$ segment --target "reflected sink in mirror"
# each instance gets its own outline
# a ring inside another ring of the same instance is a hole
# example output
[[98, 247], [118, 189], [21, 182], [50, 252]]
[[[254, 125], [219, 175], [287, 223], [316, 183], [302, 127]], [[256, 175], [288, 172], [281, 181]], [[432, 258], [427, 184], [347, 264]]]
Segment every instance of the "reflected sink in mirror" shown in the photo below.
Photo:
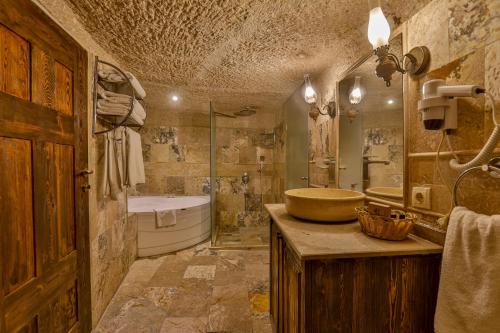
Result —
[[356, 220], [356, 215], [355, 208], [360, 207], [364, 205], [365, 194], [356, 191], [332, 188], [301, 188], [285, 191], [285, 204], [288, 213], [293, 216], [305, 220], [323, 222], [343, 222]]
[[403, 200], [403, 188], [397, 187], [372, 187], [367, 189], [366, 188], [366, 193], [371, 196], [381, 197], [390, 199]]

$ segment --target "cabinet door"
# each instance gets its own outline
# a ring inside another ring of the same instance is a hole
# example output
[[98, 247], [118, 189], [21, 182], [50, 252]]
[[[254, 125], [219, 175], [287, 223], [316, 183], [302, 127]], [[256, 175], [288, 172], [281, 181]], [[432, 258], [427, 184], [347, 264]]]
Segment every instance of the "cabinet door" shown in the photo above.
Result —
[[288, 247], [284, 246], [283, 279], [283, 327], [283, 333], [297, 333], [301, 332], [301, 315], [300, 311], [302, 298], [301, 281], [302, 274], [300, 262], [294, 254]]
[[283, 332], [282, 318], [283, 308], [283, 239], [275, 224], [271, 224], [271, 294], [271, 313], [273, 322], [276, 332]]

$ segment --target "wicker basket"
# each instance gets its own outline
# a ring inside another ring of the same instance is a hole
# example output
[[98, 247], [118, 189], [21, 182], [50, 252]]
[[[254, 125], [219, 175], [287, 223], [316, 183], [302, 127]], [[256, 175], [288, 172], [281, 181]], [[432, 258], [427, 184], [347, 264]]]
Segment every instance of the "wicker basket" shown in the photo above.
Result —
[[366, 234], [373, 237], [386, 240], [404, 240], [412, 229], [414, 222], [416, 222], [418, 218], [415, 214], [406, 213], [405, 219], [399, 220], [381, 216], [369, 214], [366, 208], [355, 208], [358, 215], [358, 220], [361, 226], [362, 231]]

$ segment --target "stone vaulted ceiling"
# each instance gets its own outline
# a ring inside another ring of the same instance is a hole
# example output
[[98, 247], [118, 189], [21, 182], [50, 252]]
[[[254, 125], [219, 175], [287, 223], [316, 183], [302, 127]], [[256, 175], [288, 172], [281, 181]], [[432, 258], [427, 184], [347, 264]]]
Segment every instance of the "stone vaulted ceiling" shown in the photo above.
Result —
[[[266, 99], [279, 106], [301, 83], [304, 72], [317, 74], [333, 63], [333, 59], [341, 57], [354, 59], [371, 49], [366, 39], [366, 27], [368, 16], [368, 0], [151, 0], [66, 0], [81, 22], [99, 44], [107, 49], [123, 65], [136, 74], [140, 79], [186, 90], [206, 92], [211, 98], [224, 100], [224, 96], [232, 96], [233, 103], [246, 103], [263, 104]], [[382, 6], [388, 19], [405, 20], [425, 4], [429, 0], [382, 0]]]

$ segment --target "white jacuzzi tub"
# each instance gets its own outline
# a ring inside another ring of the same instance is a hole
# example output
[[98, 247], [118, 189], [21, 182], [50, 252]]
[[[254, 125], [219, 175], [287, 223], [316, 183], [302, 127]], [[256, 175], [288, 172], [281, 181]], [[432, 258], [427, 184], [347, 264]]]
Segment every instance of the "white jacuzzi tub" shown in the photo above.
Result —
[[[138, 214], [138, 256], [142, 257], [162, 254], [183, 249], [196, 244], [207, 239], [210, 235], [210, 198], [207, 196], [194, 196], [176, 197], [154, 196], [142, 196], [138, 197], [129, 197], [128, 202], [128, 212]], [[176, 225], [165, 227], [157, 227], [155, 219], [155, 210], [176, 210]]]

